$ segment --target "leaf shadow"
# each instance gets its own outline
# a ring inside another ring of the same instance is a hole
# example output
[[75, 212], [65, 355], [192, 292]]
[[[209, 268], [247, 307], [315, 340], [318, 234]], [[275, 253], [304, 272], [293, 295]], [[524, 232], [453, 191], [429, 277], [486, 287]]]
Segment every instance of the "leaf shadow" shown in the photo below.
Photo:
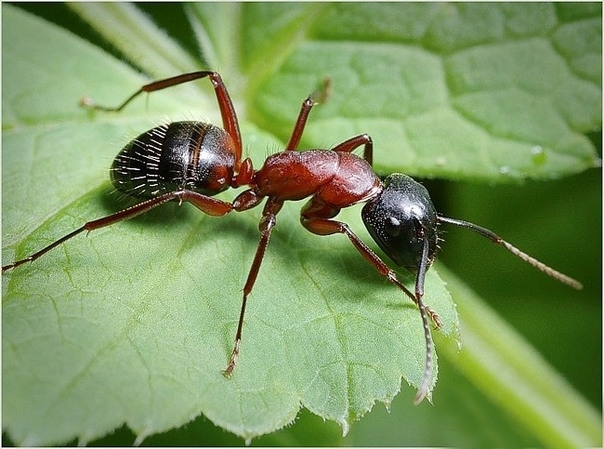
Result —
[[[141, 214], [125, 220], [124, 221], [139, 225], [164, 227], [172, 222], [176, 220], [185, 220], [190, 219], [192, 212], [189, 207], [183, 207], [176, 201], [169, 201]], [[97, 200], [102, 208], [106, 211], [106, 216], [120, 212], [143, 201], [144, 200], [126, 196], [118, 192], [108, 181], [98, 192]]]
[[[348, 293], [344, 296], [340, 295], [333, 300], [362, 302], [366, 300], [365, 290], [352, 287], [360, 284], [373, 286], [378, 290], [400, 292], [401, 296], [386, 294], [383, 299], [385, 307], [397, 309], [401, 307], [416, 308], [414, 304], [362, 257], [345, 236], [340, 235], [328, 236], [314, 235], [301, 226], [297, 217], [299, 212], [291, 210], [279, 215], [278, 224], [273, 231], [265, 256], [276, 258], [278, 266], [282, 267], [284, 273], [306, 273], [307, 281], [311, 284], [315, 282], [309, 272], [309, 264], [312, 264], [312, 270], [338, 278], [351, 286], [338, 289]], [[224, 217], [209, 217], [189, 204], [179, 205], [177, 201], [171, 201], [145, 213], [127, 220], [137, 226], [146, 228], [165, 229], [166, 234], [172, 232], [173, 226], [176, 222], [190, 221], [191, 232], [206, 236], [216, 235], [223, 241], [233, 241], [239, 246], [249, 248], [251, 252], [255, 251], [261, 234], [257, 228], [261, 207], [240, 213], [234, 212]], [[130, 198], [120, 197], [109, 184], [99, 192], [98, 200], [109, 215], [137, 203]], [[186, 240], [187, 251], [203, 251], [208, 239], [200, 238], [190, 238]], [[396, 267], [384, 256], [379, 254], [386, 264], [396, 271], [398, 278], [407, 285], [413, 275]], [[266, 259], [258, 272], [260, 280], [267, 269]], [[250, 269], [253, 253], [246, 256], [250, 263], [245, 272]], [[366, 242], [371, 246], [372, 242]]]
[[[391, 299], [398, 293], [402, 293], [382, 275], [359, 253], [345, 236], [336, 235], [332, 236], [319, 236], [308, 232], [297, 222], [282, 220], [283, 227], [292, 226], [299, 228], [292, 231], [285, 231], [280, 234], [277, 229], [274, 233], [269, 250], [276, 254], [282, 264], [287, 265], [290, 272], [302, 271], [306, 273], [309, 282], [314, 282], [312, 272], [332, 276], [348, 286], [339, 286], [337, 289], [347, 294], [343, 297], [336, 300], [361, 302], [366, 301], [366, 295], [367, 285], [372, 289], [388, 292], [391, 288], [395, 295], [386, 294], [383, 303], [385, 307], [398, 308], [402, 306], [416, 307], [404, 294], [396, 299]], [[382, 255], [378, 254], [380, 258], [394, 270], [401, 281], [407, 284], [413, 275], [395, 267]], [[292, 247], [297, 250], [296, 260], [292, 260]], [[360, 285], [365, 288], [359, 288], [354, 287]], [[370, 247], [372, 242], [366, 242]]]

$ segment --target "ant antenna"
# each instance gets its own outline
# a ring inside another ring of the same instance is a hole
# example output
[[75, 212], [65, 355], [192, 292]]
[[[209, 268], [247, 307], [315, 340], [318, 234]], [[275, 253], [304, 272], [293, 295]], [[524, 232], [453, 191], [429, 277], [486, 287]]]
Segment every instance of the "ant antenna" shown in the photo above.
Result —
[[462, 220], [442, 216], [438, 214], [438, 220], [442, 222], [451, 224], [465, 228], [473, 231], [490, 240], [494, 243], [501, 245], [513, 254], [541, 271], [547, 275], [577, 290], [581, 290], [583, 286], [580, 282], [548, 266], [520, 250], [506, 241], [491, 231], [475, 224]]

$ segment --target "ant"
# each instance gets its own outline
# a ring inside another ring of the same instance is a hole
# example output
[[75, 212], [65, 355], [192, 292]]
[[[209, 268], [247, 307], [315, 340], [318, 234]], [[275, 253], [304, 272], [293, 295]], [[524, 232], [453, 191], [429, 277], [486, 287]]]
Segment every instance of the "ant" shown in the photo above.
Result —
[[[423, 303], [425, 274], [435, 259], [439, 241], [439, 224], [446, 223], [469, 229], [499, 245], [553, 278], [576, 289], [583, 288], [580, 283], [540, 262], [510, 244], [491, 231], [466, 221], [446, 217], [437, 213], [426, 188], [406, 175], [395, 173], [382, 180], [372, 170], [373, 142], [368, 134], [357, 135], [327, 150], [318, 149], [299, 151], [298, 146], [311, 109], [325, 95], [329, 85], [326, 81], [322, 91], [314, 93], [304, 100], [285, 150], [268, 156], [260, 170], [254, 170], [250, 158], [242, 159], [242, 141], [237, 116], [226, 87], [218, 73], [210, 71], [200, 71], [180, 75], [146, 84], [115, 108], [98, 106], [85, 97], [81, 105], [94, 109], [115, 112], [120, 111], [143, 92], [151, 92], [208, 77], [213, 86], [221, 115], [223, 128], [207, 123], [192, 121], [175, 122], [155, 127], [141, 134], [122, 149], [114, 160], [110, 171], [112, 183], [118, 191], [141, 201], [132, 206], [107, 216], [90, 221], [35, 253], [2, 267], [3, 272], [32, 261], [84, 231], [92, 231], [136, 216], [170, 201], [188, 202], [210, 216], [223, 216], [234, 210], [240, 212], [256, 207], [266, 198], [259, 225], [260, 239], [245, 285], [233, 351], [223, 374], [230, 378], [239, 356], [246, 302], [256, 280], [277, 216], [285, 201], [310, 198], [301, 211], [301, 224], [310, 232], [319, 235], [344, 234], [367, 262], [415, 303], [419, 309], [425, 337], [426, 349], [424, 372], [414, 403], [419, 404], [428, 393], [431, 379], [433, 346], [429, 318], [437, 328], [442, 325], [437, 313]], [[363, 221], [373, 239], [395, 264], [415, 273], [414, 292], [410, 291], [398, 278], [395, 272], [343, 222], [334, 219], [342, 208], [365, 202], [361, 212]], [[212, 197], [227, 188], [248, 187], [230, 203]], [[363, 146], [362, 158], [352, 153]]]

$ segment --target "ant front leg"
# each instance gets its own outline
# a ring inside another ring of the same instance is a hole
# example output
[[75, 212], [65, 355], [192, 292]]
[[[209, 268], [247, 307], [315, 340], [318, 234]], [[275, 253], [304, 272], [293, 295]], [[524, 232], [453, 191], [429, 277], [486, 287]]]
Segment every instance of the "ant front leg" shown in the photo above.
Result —
[[209, 71], [197, 71], [176, 76], [152, 82], [143, 86], [117, 107], [107, 107], [96, 104], [90, 99], [86, 97], [82, 98], [80, 102], [82, 106], [88, 107], [93, 109], [111, 112], [119, 112], [133, 100], [144, 92], [148, 93], [161, 90], [203, 78], [209, 77], [214, 88], [222, 119], [224, 128], [234, 141], [236, 153], [235, 156], [235, 168], [238, 169], [241, 160], [242, 152], [242, 140], [237, 117], [235, 109], [227, 89], [221, 77], [217, 72]]
[[350, 228], [346, 223], [323, 217], [334, 217], [339, 211], [311, 201], [303, 208], [301, 222], [306, 229], [315, 234], [320, 235], [343, 234], [347, 236], [353, 245], [366, 261], [370, 263], [383, 276], [405, 293], [418, 307], [420, 312], [426, 345], [426, 355], [424, 371], [414, 402], [418, 405], [428, 393], [432, 376], [433, 354], [433, 344], [428, 317], [429, 316], [438, 328], [442, 327], [442, 322], [434, 310], [424, 304], [419, 295], [415, 295], [401, 283], [395, 272], [388, 267], [375, 252], [370, 249]]
[[24, 258], [11, 263], [2, 267], [3, 272], [9, 270], [28, 262], [32, 262], [54, 248], [67, 241], [84, 231], [90, 231], [102, 228], [124, 220], [129, 219], [149, 211], [171, 200], [177, 199], [181, 202], [189, 202], [208, 215], [221, 216], [230, 212], [233, 208], [231, 204], [192, 191], [185, 190], [166, 193], [157, 197], [142, 202], [118, 212], [101, 218], [86, 222], [83, 226], [73, 231], [38, 251]]
[[423, 305], [421, 301], [421, 297], [412, 293], [398, 278], [395, 272], [370, 248], [353, 232], [347, 224], [336, 220], [313, 218], [306, 218], [303, 216], [301, 220], [304, 227], [311, 232], [318, 235], [330, 235], [338, 233], [346, 235], [357, 250], [364, 258], [368, 262], [383, 276], [400, 289], [419, 307], [425, 309], [437, 328], [442, 327], [442, 323], [437, 313], [428, 306]]

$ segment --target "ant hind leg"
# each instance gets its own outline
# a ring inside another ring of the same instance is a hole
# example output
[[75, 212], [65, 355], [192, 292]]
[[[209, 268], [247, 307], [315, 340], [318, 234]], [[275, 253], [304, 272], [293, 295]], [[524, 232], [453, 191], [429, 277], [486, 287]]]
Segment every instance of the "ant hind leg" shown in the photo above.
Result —
[[113, 214], [97, 219], [89, 221], [79, 228], [62, 237], [36, 252], [26, 257], [1, 267], [3, 272], [17, 267], [25, 263], [34, 261], [56, 247], [84, 231], [90, 231], [102, 228], [111, 225], [120, 221], [132, 218], [148, 211], [171, 200], [177, 199], [181, 202], [185, 201], [189, 202], [202, 211], [209, 215], [220, 216], [227, 214], [232, 210], [232, 205], [228, 203], [191, 191], [179, 191], [169, 192], [142, 202]]

